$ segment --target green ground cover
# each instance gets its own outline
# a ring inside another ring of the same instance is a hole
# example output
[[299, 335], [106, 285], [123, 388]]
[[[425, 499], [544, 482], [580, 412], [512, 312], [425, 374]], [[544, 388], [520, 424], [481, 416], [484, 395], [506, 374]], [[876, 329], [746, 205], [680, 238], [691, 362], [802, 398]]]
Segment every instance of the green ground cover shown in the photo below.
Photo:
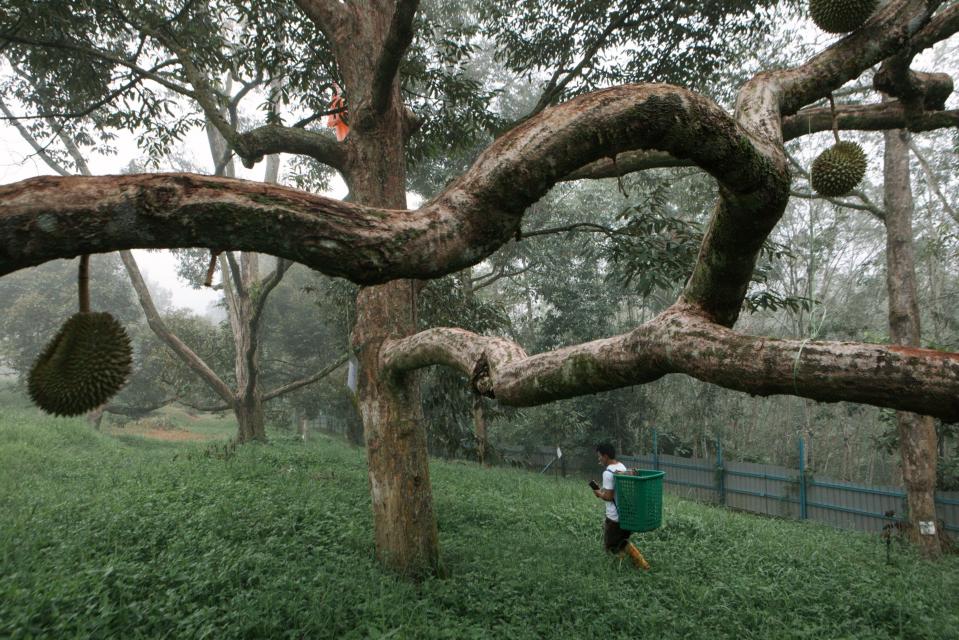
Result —
[[[877, 537], [736, 513], [667, 497], [663, 528], [636, 541], [654, 567], [647, 575], [602, 554], [600, 543], [601, 506], [580, 480], [558, 480], [518, 471], [434, 461], [431, 468], [446, 577], [412, 585], [381, 570], [373, 559], [364, 452], [324, 437], [304, 443], [274, 433], [272, 444], [244, 446], [228, 459], [205, 455], [209, 441], [162, 441], [92, 432], [83, 420], [47, 419], [6, 391], [0, 401], [0, 637], [375, 638], [959, 638], [959, 557], [929, 564], [900, 549], [889, 566]], [[225, 425], [206, 425], [205, 429], [229, 433]]]

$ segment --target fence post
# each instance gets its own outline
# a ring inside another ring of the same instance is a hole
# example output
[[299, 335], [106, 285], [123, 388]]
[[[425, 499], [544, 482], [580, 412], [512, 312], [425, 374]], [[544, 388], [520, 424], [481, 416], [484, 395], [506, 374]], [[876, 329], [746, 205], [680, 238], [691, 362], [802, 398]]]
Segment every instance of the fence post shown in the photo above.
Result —
[[658, 444], [658, 432], [655, 427], [652, 432], [653, 453], [653, 457], [654, 469], [658, 471], [660, 467], [659, 461]]
[[800, 510], [800, 519], [807, 519], [807, 513], [806, 477], [805, 472], [805, 455], [804, 440], [801, 436], [798, 443], [799, 449], [799, 488]]
[[722, 442], [720, 438], [716, 438], [717, 449], [716, 470], [716, 476], [720, 501], [721, 505], [726, 506], [725, 468], [724, 470]]

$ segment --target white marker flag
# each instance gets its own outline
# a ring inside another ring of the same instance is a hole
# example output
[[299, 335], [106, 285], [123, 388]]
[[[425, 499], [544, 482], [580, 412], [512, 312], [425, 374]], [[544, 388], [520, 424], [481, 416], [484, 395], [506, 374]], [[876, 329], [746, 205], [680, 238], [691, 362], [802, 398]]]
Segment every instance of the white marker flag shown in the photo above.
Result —
[[348, 363], [347, 385], [351, 392], [355, 395], [357, 391], [359, 362], [355, 355], [351, 353]]

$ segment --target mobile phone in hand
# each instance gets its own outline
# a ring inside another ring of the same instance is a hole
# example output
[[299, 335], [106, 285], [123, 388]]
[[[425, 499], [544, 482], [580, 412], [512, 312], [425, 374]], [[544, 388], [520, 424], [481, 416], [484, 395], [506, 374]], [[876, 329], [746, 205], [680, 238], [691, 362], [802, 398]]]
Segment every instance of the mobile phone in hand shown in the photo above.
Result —
[[598, 490], [600, 488], [598, 484], [595, 480], [590, 480], [589, 483], [590, 488], [594, 490]]

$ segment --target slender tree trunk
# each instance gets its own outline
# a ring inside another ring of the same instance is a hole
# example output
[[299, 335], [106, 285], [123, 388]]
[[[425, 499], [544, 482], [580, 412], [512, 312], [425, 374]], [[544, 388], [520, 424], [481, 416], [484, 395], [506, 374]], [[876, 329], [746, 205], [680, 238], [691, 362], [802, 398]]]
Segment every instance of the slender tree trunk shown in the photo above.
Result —
[[[266, 442], [262, 394], [259, 383], [259, 367], [260, 351], [257, 333], [260, 328], [253, 323], [254, 305], [252, 286], [259, 281], [257, 254], [243, 253], [235, 271], [231, 269], [226, 258], [221, 257], [221, 268], [224, 273], [223, 283], [228, 305], [228, 316], [234, 338], [236, 390], [232, 403], [238, 424], [236, 440], [240, 443], [255, 441]], [[231, 285], [227, 271], [234, 274]]]
[[[379, 351], [385, 339], [412, 335], [416, 330], [416, 286], [412, 280], [398, 280], [382, 285], [362, 288], [357, 299], [357, 318], [353, 334], [354, 347], [362, 346], [357, 401], [364, 428], [374, 520], [376, 555], [383, 564], [405, 574], [420, 575], [435, 573], [438, 565], [438, 538], [430, 485], [428, 452], [416, 373], [390, 379], [379, 375]], [[405, 174], [401, 112], [394, 107], [381, 120], [374, 131], [351, 131], [356, 156], [350, 187], [354, 201], [364, 204], [402, 209], [406, 207]], [[394, 104], [401, 104], [397, 94]]]
[[100, 431], [103, 416], [105, 412], [105, 404], [89, 412], [86, 416], [87, 423], [95, 430]]
[[[903, 130], [885, 131], [884, 185], [888, 298], [890, 337], [893, 343], [909, 346], [920, 346], [920, 325], [912, 231], [913, 199], [911, 189], [908, 148], [908, 132]], [[897, 415], [902, 474], [907, 493], [908, 514], [911, 536], [926, 556], [941, 555], [939, 536], [921, 534], [920, 522], [936, 522], [934, 495], [936, 480], [936, 436], [933, 418], [912, 413], [899, 411]]]
[[[477, 458], [480, 465], [485, 465], [488, 446], [486, 423], [483, 400], [481, 395], [474, 393], [472, 401], [472, 414], [474, 426], [474, 434], [477, 446]], [[472, 268], [466, 268], [458, 274], [463, 288], [466, 301], [471, 307], [475, 300], [475, 293], [472, 278]]]

